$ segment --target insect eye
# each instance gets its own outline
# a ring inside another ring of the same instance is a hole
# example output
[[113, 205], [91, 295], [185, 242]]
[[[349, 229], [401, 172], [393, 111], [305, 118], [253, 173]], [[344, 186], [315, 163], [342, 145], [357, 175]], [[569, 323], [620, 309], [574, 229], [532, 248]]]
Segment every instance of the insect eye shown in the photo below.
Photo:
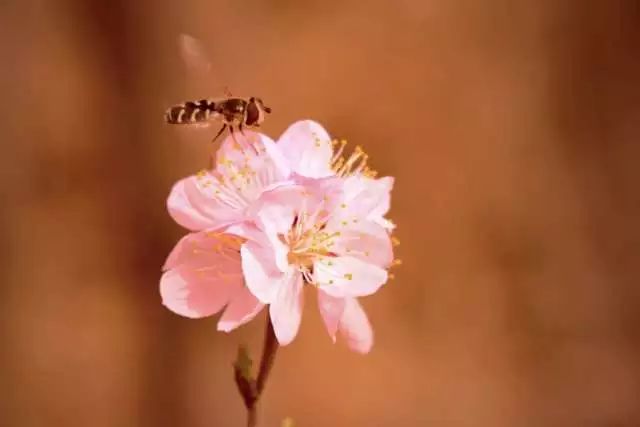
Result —
[[246, 122], [247, 126], [253, 126], [257, 124], [259, 120], [260, 116], [259, 110], [255, 102], [252, 102], [248, 104], [247, 109], [247, 113]]

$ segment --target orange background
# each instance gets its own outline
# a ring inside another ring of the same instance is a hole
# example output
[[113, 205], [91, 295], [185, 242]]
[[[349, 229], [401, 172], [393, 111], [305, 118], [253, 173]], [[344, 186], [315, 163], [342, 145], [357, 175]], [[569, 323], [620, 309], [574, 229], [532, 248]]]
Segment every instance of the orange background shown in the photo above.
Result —
[[[640, 125], [640, 11], [636, 1], [473, 1], [417, 0], [381, 1], [167, 1], [7, 0], [0, 5], [0, 94], [0, 195], [0, 263], [4, 275], [0, 289], [0, 426], [242, 426], [245, 414], [230, 373], [237, 345], [246, 342], [258, 353], [265, 316], [229, 335], [215, 332], [215, 319], [194, 321], [178, 317], [161, 306], [157, 283], [165, 256], [183, 232], [168, 216], [164, 203], [173, 182], [206, 166], [207, 142], [214, 131], [179, 129], [163, 124], [164, 108], [191, 97], [216, 96], [227, 86], [236, 94], [261, 96], [274, 111], [263, 128], [275, 138], [293, 121], [310, 117], [323, 123], [333, 135], [364, 146], [379, 173], [397, 177], [391, 216], [398, 225], [400, 266], [394, 281], [364, 302], [377, 334], [373, 352], [364, 358], [328, 340], [310, 291], [299, 338], [280, 352], [261, 407], [261, 426], [276, 426], [288, 415], [300, 426], [640, 426], [640, 290], [638, 169]], [[210, 77], [187, 74], [175, 41], [181, 32], [197, 36], [209, 48], [213, 64]]]

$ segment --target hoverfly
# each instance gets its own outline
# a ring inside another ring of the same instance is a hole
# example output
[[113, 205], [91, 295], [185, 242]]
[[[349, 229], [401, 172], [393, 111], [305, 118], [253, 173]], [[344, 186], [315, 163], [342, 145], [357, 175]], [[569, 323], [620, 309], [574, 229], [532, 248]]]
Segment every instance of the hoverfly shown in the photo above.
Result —
[[[213, 143], [228, 127], [233, 138], [235, 127], [242, 133], [245, 127], [250, 128], [259, 127], [265, 118], [265, 113], [271, 113], [271, 109], [263, 104], [262, 98], [254, 97], [234, 97], [229, 91], [225, 89], [225, 97], [214, 99], [203, 99], [195, 101], [188, 101], [179, 105], [175, 105], [166, 110], [165, 117], [166, 122], [170, 124], [189, 125], [207, 125], [214, 121], [222, 122], [222, 126], [212, 141]], [[200, 42], [188, 35], [181, 35], [180, 40], [180, 46], [183, 57], [187, 65], [194, 66], [209, 71], [210, 66]]]

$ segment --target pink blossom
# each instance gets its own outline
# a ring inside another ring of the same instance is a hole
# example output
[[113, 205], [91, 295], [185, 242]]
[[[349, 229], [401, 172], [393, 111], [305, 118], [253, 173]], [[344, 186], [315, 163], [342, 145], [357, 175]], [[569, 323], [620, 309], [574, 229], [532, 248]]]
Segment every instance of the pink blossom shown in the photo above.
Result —
[[[347, 177], [347, 185], [352, 187], [351, 192], [364, 191], [379, 194], [381, 205], [374, 210], [384, 216], [388, 208], [388, 195], [391, 181], [386, 178], [382, 180], [372, 179], [373, 173], [366, 165], [367, 156], [358, 146], [348, 158], [342, 157], [346, 141], [332, 141], [324, 128], [312, 120], [303, 120], [293, 124], [283, 133], [276, 144], [267, 135], [249, 131], [235, 137], [227, 137], [217, 153], [214, 170], [204, 170], [197, 174], [180, 180], [173, 188], [167, 202], [169, 213], [179, 224], [193, 231], [209, 229], [219, 229], [232, 224], [247, 220], [247, 210], [265, 190], [281, 185], [305, 180], [338, 176]], [[391, 226], [380, 217], [379, 222]], [[382, 194], [386, 191], [386, 199]]]
[[296, 122], [285, 131], [276, 145], [267, 135], [250, 131], [225, 139], [217, 152], [215, 167], [211, 170], [204, 170], [197, 174], [181, 180], [175, 184], [168, 199], [167, 204], [170, 215], [182, 226], [193, 231], [209, 229], [220, 229], [232, 224], [247, 220], [247, 210], [256, 199], [266, 190], [286, 183], [297, 178], [318, 178], [334, 175], [331, 164], [332, 152], [331, 143], [325, 130], [318, 124], [312, 121], [306, 120]]
[[309, 284], [317, 287], [320, 312], [330, 335], [335, 340], [336, 332], [341, 332], [351, 349], [365, 353], [369, 351], [373, 342], [373, 334], [368, 320], [357, 298], [375, 293], [388, 279], [387, 269], [393, 264], [392, 245], [388, 230], [378, 223], [378, 214], [372, 215], [372, 209], [381, 210], [379, 198], [384, 198], [392, 183], [387, 181], [385, 189], [372, 195], [354, 183], [350, 188], [342, 178], [330, 178], [320, 180], [310, 180], [305, 183], [280, 187], [265, 192], [252, 209], [256, 226], [239, 225], [228, 231], [247, 238], [241, 249], [242, 265], [247, 287], [262, 303], [270, 304], [270, 313], [276, 336], [281, 344], [288, 344], [294, 339], [300, 325], [303, 302], [303, 284]]
[[287, 162], [274, 142], [267, 136], [256, 132], [246, 131], [244, 136], [235, 139], [227, 137], [217, 152], [216, 164], [213, 170], [204, 170], [197, 174], [180, 180], [173, 188], [167, 202], [169, 213], [179, 224], [193, 231], [209, 229], [218, 229], [245, 220], [248, 207], [258, 198], [263, 191], [286, 181], [291, 173]]
[[239, 251], [242, 240], [235, 236], [216, 232], [204, 232], [190, 233], [180, 240], [169, 256], [164, 267], [165, 271], [160, 282], [160, 291], [164, 305], [172, 311], [180, 315], [192, 318], [199, 318], [212, 315], [226, 308], [218, 323], [218, 330], [228, 332], [249, 321], [262, 309], [263, 305], [244, 285]]
[[235, 139], [228, 137], [217, 152], [215, 168], [179, 181], [173, 188], [167, 203], [170, 214], [180, 224], [193, 231], [179, 242], [167, 261], [161, 283], [162, 302], [171, 310], [181, 315], [194, 318], [212, 315], [227, 307], [218, 325], [218, 329], [228, 331], [252, 319], [264, 304], [270, 304], [270, 314], [278, 340], [283, 344], [291, 342], [297, 333], [302, 313], [303, 284], [317, 286], [319, 308], [332, 340], [339, 331], [355, 351], [368, 352], [373, 342], [371, 326], [357, 298], [374, 293], [388, 278], [387, 271], [393, 260], [390, 235], [394, 225], [384, 217], [388, 211], [393, 178], [374, 179], [375, 173], [367, 167], [367, 155], [358, 146], [349, 156], [343, 157], [346, 142], [331, 141], [327, 132], [316, 122], [305, 120], [292, 124], [275, 143], [265, 135], [249, 131]]

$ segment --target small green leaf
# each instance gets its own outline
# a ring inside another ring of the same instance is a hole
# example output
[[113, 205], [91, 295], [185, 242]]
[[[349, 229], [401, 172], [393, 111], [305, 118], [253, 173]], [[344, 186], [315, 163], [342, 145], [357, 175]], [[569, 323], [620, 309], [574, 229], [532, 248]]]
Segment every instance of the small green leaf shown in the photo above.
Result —
[[245, 345], [241, 345], [238, 349], [237, 357], [234, 366], [236, 371], [238, 371], [243, 378], [249, 381], [252, 380], [252, 360], [247, 349]]

